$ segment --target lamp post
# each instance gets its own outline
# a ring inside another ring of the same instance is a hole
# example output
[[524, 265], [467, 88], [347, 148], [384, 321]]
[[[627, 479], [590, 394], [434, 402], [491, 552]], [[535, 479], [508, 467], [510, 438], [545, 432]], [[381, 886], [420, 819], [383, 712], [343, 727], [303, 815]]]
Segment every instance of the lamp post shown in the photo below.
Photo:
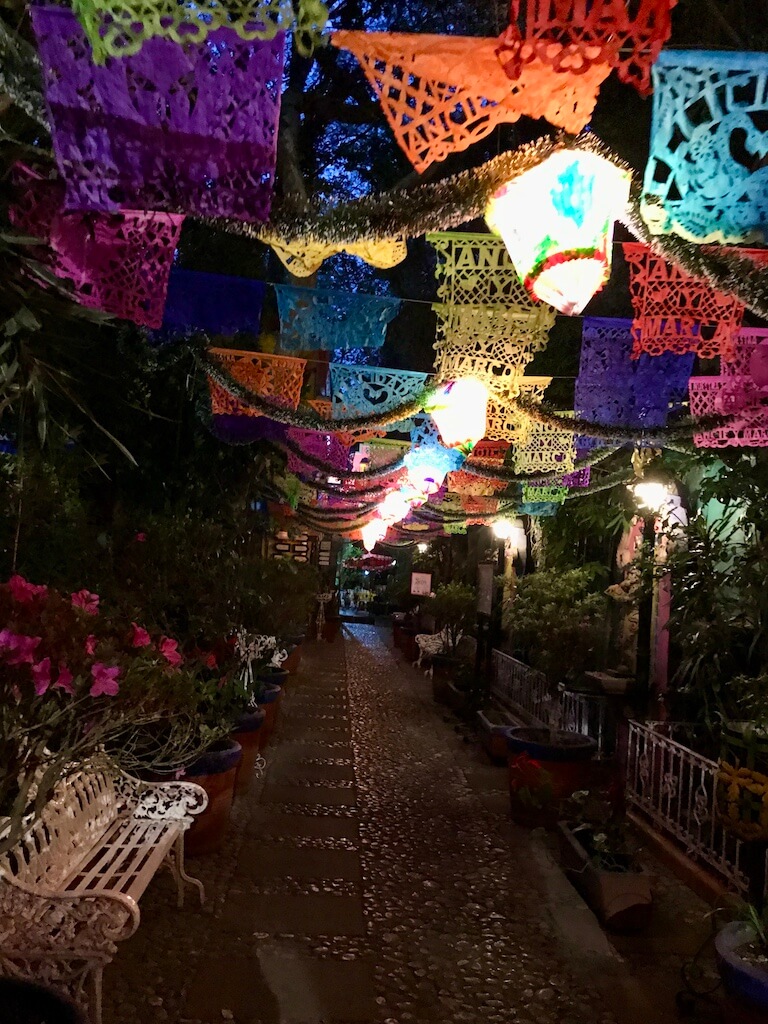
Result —
[[680, 531], [687, 525], [687, 513], [672, 477], [661, 467], [656, 467], [638, 477], [630, 486], [644, 521], [643, 539], [652, 552], [653, 566], [653, 583], [651, 596], [640, 604], [638, 631], [637, 682], [647, 687], [654, 706], [650, 709], [661, 721], [666, 719], [666, 699], [669, 681], [669, 623], [672, 592], [671, 572], [665, 567], [679, 540]]

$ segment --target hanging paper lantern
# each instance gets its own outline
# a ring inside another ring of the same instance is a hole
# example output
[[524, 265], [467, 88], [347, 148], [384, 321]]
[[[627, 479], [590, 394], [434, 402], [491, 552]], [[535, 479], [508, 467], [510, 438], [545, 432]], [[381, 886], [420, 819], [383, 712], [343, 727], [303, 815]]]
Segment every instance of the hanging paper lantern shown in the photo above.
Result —
[[405, 518], [411, 512], [411, 503], [403, 492], [398, 490], [389, 492], [378, 506], [378, 514], [383, 522], [389, 524], [393, 524]]
[[645, 172], [641, 212], [652, 233], [674, 233], [697, 243], [763, 241], [768, 237], [768, 168], [763, 157], [768, 151], [768, 127], [765, 122], [768, 56], [760, 52], [712, 52], [663, 50], [653, 70], [654, 87], [651, 150]]
[[523, 0], [511, 0], [509, 26], [501, 36], [498, 57], [507, 75], [515, 81], [529, 62], [537, 60], [549, 63], [560, 73], [581, 76], [597, 63], [606, 63], [615, 68], [621, 80], [635, 86], [642, 95], [650, 92], [650, 69], [672, 31], [670, 12], [678, 0], [639, 0], [630, 4], [623, 0], [531, 0], [524, 1], [525, 13], [521, 12]]
[[245, 41], [229, 28], [215, 29], [204, 41], [180, 42], [156, 37], [148, 40], [139, 52], [95, 67], [91, 46], [72, 12], [62, 7], [36, 5], [29, 9], [40, 52], [55, 158], [67, 187], [66, 204], [71, 209], [116, 212], [123, 209], [182, 211], [202, 216], [230, 217], [248, 221], [267, 221], [272, 199], [284, 53], [284, 33], [278, 33], [274, 39]]
[[462, 465], [464, 457], [459, 451], [436, 444], [414, 447], [404, 455], [408, 480], [417, 492], [429, 495], [435, 494], [440, 488], [448, 473]]
[[380, 519], [374, 518], [362, 527], [361, 531], [363, 543], [367, 551], [371, 552], [378, 542], [385, 538], [387, 531], [387, 525]]
[[516, 177], [494, 194], [486, 213], [486, 221], [502, 237], [520, 277], [531, 294], [566, 314], [578, 314], [609, 278], [611, 266], [613, 221], [628, 202], [630, 179], [628, 171], [589, 151], [564, 149], [556, 152], [534, 167]]
[[485, 384], [476, 378], [469, 377], [445, 383], [430, 400], [429, 406], [425, 407], [432, 416], [445, 446], [459, 449], [467, 455], [486, 434], [489, 393]]

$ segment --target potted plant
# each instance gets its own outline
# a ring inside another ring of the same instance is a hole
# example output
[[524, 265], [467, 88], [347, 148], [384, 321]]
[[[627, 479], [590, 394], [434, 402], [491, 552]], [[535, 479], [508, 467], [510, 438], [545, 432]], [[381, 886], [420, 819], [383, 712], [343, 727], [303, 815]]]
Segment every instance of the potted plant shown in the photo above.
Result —
[[[537, 794], [538, 823], [553, 828], [559, 818], [561, 802], [577, 790], [582, 789], [590, 782], [591, 761], [597, 748], [596, 740], [578, 733], [539, 726], [516, 727], [503, 729], [506, 738], [510, 791], [514, 818], [522, 787], [523, 803], [527, 806], [531, 792]], [[539, 774], [534, 778], [533, 765]]]
[[558, 822], [562, 866], [566, 874], [605, 926], [617, 931], [641, 930], [649, 921], [652, 903], [652, 879], [638, 864], [637, 855], [622, 819], [616, 815], [610, 802], [595, 796], [588, 791], [576, 791], [566, 803], [566, 820]]
[[[458, 582], [439, 585], [435, 593], [424, 602], [423, 611], [434, 618], [435, 628], [442, 636], [442, 651], [431, 655], [433, 678], [439, 691], [441, 681], [445, 684], [444, 688], [447, 692], [447, 683], [457, 672], [459, 668], [458, 648], [462, 637], [470, 632], [475, 623], [477, 596], [475, 588]], [[445, 700], [449, 699], [446, 691]]]
[[276, 726], [282, 692], [281, 685], [289, 674], [281, 667], [286, 657], [286, 652], [278, 647], [275, 637], [262, 634], [252, 634], [242, 630], [237, 634], [236, 648], [240, 661], [241, 680], [249, 696], [250, 703], [260, 708], [265, 715], [259, 733], [259, 751], [263, 750], [269, 742]]
[[715, 950], [720, 973], [727, 991], [747, 1003], [764, 1011], [768, 1011], [768, 933], [766, 929], [765, 915], [758, 912], [753, 904], [746, 907], [744, 919], [731, 922], [719, 931], [715, 939]]
[[195, 667], [184, 664], [176, 641], [166, 636], [153, 638], [142, 626], [104, 615], [99, 596], [85, 589], [66, 595], [42, 585], [34, 585], [17, 575], [0, 587], [0, 688], [0, 815], [5, 819], [0, 834], [0, 853], [14, 845], [44, 806], [57, 782], [96, 757], [109, 757], [117, 770], [178, 768], [226, 731], [208, 728], [198, 710], [200, 680]]

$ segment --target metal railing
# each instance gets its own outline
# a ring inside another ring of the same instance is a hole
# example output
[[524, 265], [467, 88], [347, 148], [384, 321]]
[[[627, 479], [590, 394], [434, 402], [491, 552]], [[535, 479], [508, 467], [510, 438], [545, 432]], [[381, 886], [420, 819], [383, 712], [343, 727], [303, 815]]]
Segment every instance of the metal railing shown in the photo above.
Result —
[[505, 703], [517, 706], [538, 724], [549, 725], [553, 701], [545, 675], [541, 672], [498, 650], [493, 650], [494, 676], [491, 694]]
[[627, 771], [627, 800], [630, 806], [658, 827], [659, 831], [679, 843], [690, 858], [706, 865], [719, 875], [734, 889], [744, 892], [748, 883], [740, 865], [741, 843], [721, 827], [715, 812], [717, 763], [672, 738], [676, 731], [682, 731], [683, 725], [676, 723], [642, 723], [632, 720], [629, 725]]
[[615, 713], [615, 703], [608, 697], [596, 694], [585, 694], [564, 690], [559, 695], [559, 715], [558, 728], [573, 731], [592, 738], [597, 742], [596, 758], [600, 760], [609, 760], [616, 754], [618, 726]]
[[553, 695], [543, 673], [498, 650], [494, 650], [494, 681], [491, 694], [503, 702], [520, 709], [537, 724], [550, 728], [571, 730], [595, 739], [597, 743], [597, 757], [604, 760], [613, 757], [616, 747], [617, 726], [609, 698], [598, 695], [576, 693], [564, 690]]

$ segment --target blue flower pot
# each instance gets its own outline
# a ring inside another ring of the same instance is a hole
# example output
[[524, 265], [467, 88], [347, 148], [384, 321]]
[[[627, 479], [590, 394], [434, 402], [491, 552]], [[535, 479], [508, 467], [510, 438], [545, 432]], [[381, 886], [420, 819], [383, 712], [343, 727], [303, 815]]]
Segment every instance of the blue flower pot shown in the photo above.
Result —
[[741, 959], [737, 952], [739, 947], [754, 940], [756, 936], [755, 931], [748, 922], [732, 922], [724, 927], [715, 938], [715, 947], [720, 973], [727, 991], [747, 1003], [762, 1010], [768, 1010], [768, 971]]

